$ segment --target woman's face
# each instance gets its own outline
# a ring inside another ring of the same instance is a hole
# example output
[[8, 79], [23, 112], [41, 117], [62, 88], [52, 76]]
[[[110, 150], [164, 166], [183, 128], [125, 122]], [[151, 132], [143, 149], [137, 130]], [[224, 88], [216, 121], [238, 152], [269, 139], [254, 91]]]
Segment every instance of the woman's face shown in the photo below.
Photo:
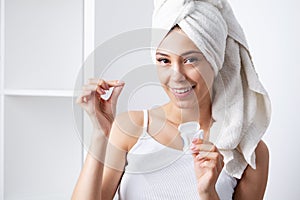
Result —
[[196, 46], [181, 29], [176, 27], [167, 35], [161, 43], [156, 52], [156, 62], [158, 69], [158, 75], [162, 86], [172, 102], [180, 108], [193, 108], [197, 105], [210, 101], [210, 92], [212, 87], [214, 75], [213, 69], [200, 51]]

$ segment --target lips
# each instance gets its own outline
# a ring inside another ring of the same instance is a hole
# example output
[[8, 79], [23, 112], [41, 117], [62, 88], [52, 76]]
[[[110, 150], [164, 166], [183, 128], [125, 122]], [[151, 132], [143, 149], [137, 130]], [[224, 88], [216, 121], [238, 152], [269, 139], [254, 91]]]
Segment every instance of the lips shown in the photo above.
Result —
[[192, 88], [193, 87], [190, 87], [186, 88], [178, 89], [172, 88], [172, 89], [175, 93], [182, 94], [187, 92], [191, 90]]
[[189, 87], [171, 88], [172, 93], [178, 98], [183, 98], [188, 96], [192, 93], [193, 89], [196, 86], [191, 86]]

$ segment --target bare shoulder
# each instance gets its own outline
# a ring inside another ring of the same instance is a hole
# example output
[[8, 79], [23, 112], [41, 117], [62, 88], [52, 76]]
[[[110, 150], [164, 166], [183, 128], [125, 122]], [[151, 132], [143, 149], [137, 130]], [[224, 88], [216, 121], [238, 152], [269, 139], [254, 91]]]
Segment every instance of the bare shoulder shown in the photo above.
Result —
[[269, 150], [267, 146], [263, 140], [261, 140], [258, 144], [255, 151], [257, 162], [261, 162], [259, 163], [256, 164], [268, 163], [269, 159]]
[[263, 199], [268, 178], [269, 160], [269, 151], [267, 145], [261, 140], [258, 144], [255, 151], [256, 159], [256, 169], [254, 169], [248, 165], [244, 172], [242, 177], [239, 181], [235, 191], [235, 199], [246, 199], [244, 200], [251, 199]]
[[134, 126], [131, 128], [135, 128], [140, 127], [143, 125], [143, 111], [126, 111], [128, 112], [121, 113], [116, 116], [115, 122], [122, 126], [128, 125], [129, 126]]
[[112, 127], [109, 140], [110, 140], [110, 142], [122, 149], [126, 151], [129, 151], [133, 145], [134, 145], [141, 134], [143, 129], [143, 111], [129, 111], [117, 115], [112, 126]]
[[245, 170], [249, 170], [251, 174], [257, 174], [257, 176], [261, 176], [262, 175], [263, 177], [268, 175], [269, 161], [269, 150], [267, 146], [263, 140], [261, 140], [258, 144], [255, 151], [256, 159], [256, 170], [246, 168], [248, 169]]
[[262, 174], [262, 173], [266, 173], [268, 172], [269, 160], [269, 151], [267, 146], [263, 140], [261, 140], [258, 144], [255, 150], [256, 160], [256, 169], [254, 169], [249, 166], [246, 169], [244, 173], [244, 174], [251, 173], [252, 175], [257, 174], [263, 175]]

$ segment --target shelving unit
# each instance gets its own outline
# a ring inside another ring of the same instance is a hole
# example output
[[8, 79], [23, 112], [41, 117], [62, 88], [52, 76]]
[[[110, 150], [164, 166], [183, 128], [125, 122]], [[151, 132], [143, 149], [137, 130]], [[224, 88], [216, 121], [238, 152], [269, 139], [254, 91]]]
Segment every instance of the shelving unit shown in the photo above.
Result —
[[[0, 0], [0, 103], [0, 200], [17, 200], [22, 199], [35, 200], [60, 200], [69, 199], [82, 165], [86, 152], [82, 145], [83, 139], [88, 140], [88, 135], [77, 135], [91, 132], [92, 127], [89, 118], [79, 109], [74, 113], [73, 107], [74, 93], [78, 88], [74, 88], [76, 82], [77, 86], [81, 85], [89, 78], [94, 77], [94, 58], [90, 57], [96, 46], [112, 36], [127, 30], [150, 26], [152, 1], [147, 3], [136, 0], [131, 4], [146, 8], [137, 10], [132, 6], [132, 11], [128, 11], [124, 14], [120, 11], [127, 3], [112, 10], [102, 8], [109, 8], [114, 7], [114, 2], [89, 0], [66, 0], [56, 1], [46, 0], [42, 1], [24, 0]], [[120, 13], [120, 16], [114, 15], [111, 23], [107, 23], [107, 15], [111, 12]], [[89, 68], [82, 69], [82, 63], [89, 57]], [[144, 16], [148, 19], [147, 23], [141, 18], [136, 22], [136, 16]], [[145, 10], [149, 10], [149, 14], [145, 15]], [[77, 119], [74, 124], [75, 114]]]
[[82, 120], [78, 124], [74, 124], [73, 103], [76, 79], [84, 81], [83, 73], [78, 74], [88, 49], [93, 47], [86, 44], [92, 34], [86, 32], [87, 26], [83, 23], [87, 22], [86, 17], [88, 6], [93, 1], [89, 0], [36, 1], [28, 0], [16, 0], [12, 1], [0, 0], [0, 8], [1, 12], [0, 19], [0, 106], [0, 200], [28, 199], [32, 200], [69, 199], [79, 174], [83, 160], [83, 148], [77, 134], [77, 130], [82, 134], [83, 126], [83, 115], [79, 116]]

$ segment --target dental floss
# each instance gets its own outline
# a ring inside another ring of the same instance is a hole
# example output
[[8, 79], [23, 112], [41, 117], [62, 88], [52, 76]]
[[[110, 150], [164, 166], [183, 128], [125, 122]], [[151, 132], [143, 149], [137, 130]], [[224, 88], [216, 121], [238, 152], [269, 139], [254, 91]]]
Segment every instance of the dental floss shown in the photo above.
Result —
[[180, 133], [183, 140], [183, 151], [186, 152], [190, 152], [190, 147], [191, 143], [194, 138], [203, 139], [203, 135], [204, 133], [202, 129], [200, 129], [200, 127], [199, 123], [195, 121], [193, 121], [189, 122], [183, 123], [178, 126], [178, 130]]

